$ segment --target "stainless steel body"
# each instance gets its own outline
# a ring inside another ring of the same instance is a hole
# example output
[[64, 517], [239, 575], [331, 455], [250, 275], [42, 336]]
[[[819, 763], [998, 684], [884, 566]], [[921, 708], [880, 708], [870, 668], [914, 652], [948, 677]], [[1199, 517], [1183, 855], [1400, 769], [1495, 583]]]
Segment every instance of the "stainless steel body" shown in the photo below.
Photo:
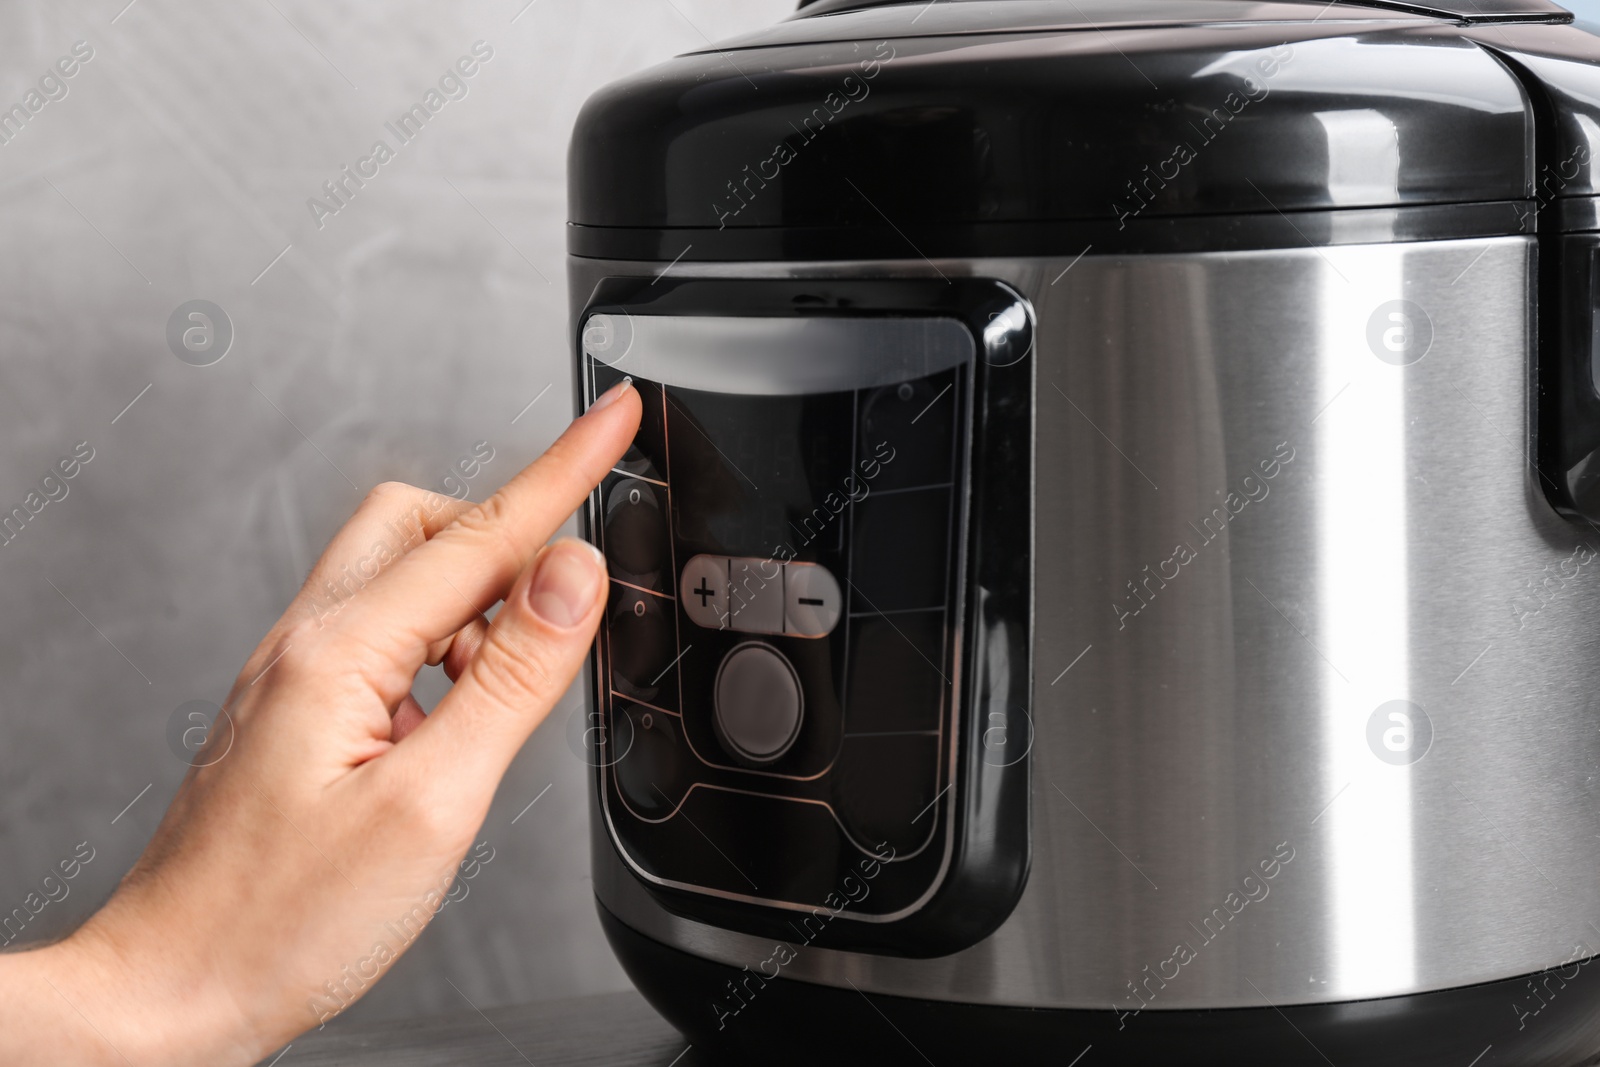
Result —
[[[1600, 537], [1549, 508], [1529, 461], [1534, 245], [1528, 237], [1224, 253], [851, 263], [676, 264], [674, 277], [979, 276], [1007, 281], [1031, 300], [1037, 316], [1034, 693], [1032, 744], [1032, 870], [1020, 905], [992, 937], [950, 957], [914, 960], [805, 947], [784, 971], [790, 978], [892, 994], [975, 1003], [1130, 1011], [1340, 1001], [1440, 989], [1526, 974], [1599, 953], [1600, 733], [1592, 690], [1600, 633]], [[594, 883], [601, 903], [638, 932], [702, 957], [752, 969], [773, 950], [771, 941], [688, 921], [661, 908], [625, 867], [595, 818]], [[572, 259], [572, 291], [580, 303], [602, 277], [661, 273], [667, 264]]]

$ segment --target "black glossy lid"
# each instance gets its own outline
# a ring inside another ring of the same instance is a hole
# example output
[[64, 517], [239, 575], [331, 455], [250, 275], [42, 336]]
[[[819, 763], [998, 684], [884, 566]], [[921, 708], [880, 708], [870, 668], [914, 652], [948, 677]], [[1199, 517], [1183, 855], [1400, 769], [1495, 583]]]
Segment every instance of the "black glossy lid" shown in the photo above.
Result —
[[[1459, 20], [1482, 23], [1535, 19], [1561, 21], [1570, 18], [1571, 12], [1550, 0], [1365, 0], [1361, 6], [1413, 12]], [[800, 0], [799, 6], [802, 17], [866, 8], [913, 4], [929, 7], [939, 4], [947, 5], [971, 2], [971, 0]], [[1157, 0], [1153, 4], [1148, 2], [1119, 5], [1129, 10], [1148, 10], [1154, 7], [1177, 6]], [[1248, 6], [1263, 10], [1274, 5], [1257, 3]]]
[[1539, 99], [1537, 110], [1545, 117], [1545, 134], [1536, 163], [1533, 198], [1537, 210], [1561, 230], [1600, 230], [1600, 40], [1586, 29], [1575, 25], [1545, 26], [1515, 26], [1473, 27], [1468, 35], [1499, 56], [1534, 89]]
[[1526, 200], [1534, 195], [1534, 109], [1513, 67], [1491, 51], [1495, 33], [1570, 33], [1570, 15], [1543, 0], [1441, 0], [1431, 3], [1330, 4], [1323, 0], [950, 0], [938, 3], [819, 0], [773, 28], [680, 57], [610, 86], [591, 98], [577, 123], [570, 155], [570, 221], [582, 227], [674, 228], [867, 227], [1103, 220], [1120, 226], [1147, 219]]

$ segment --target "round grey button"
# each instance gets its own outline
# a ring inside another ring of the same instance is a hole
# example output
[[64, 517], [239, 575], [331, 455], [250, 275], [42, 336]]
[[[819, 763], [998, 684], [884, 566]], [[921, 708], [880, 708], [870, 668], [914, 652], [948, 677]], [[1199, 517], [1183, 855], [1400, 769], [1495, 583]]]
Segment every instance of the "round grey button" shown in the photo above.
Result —
[[718, 736], [733, 755], [749, 762], [769, 763], [784, 755], [798, 735], [804, 712], [803, 694], [798, 675], [785, 657], [772, 647], [760, 642], [745, 642], [729, 652], [719, 667], [714, 685], [715, 718]]

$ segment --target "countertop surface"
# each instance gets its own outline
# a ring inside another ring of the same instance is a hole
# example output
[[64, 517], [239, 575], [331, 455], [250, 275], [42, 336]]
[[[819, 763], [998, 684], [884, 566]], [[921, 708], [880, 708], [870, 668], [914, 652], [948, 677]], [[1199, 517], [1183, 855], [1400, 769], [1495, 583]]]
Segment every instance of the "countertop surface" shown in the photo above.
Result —
[[698, 1067], [705, 1061], [636, 993], [632, 991], [481, 1010], [465, 1005], [460, 1013], [353, 1025], [330, 1023], [326, 1029], [307, 1033], [262, 1062], [262, 1067], [358, 1067], [381, 1064], [385, 1067], [431, 1067], [435, 1065], [505, 1067]]

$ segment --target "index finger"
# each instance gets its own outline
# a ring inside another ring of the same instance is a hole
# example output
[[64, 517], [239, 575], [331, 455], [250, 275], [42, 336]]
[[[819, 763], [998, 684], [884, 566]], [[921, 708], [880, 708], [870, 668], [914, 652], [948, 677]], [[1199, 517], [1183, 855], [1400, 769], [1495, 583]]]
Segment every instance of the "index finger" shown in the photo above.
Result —
[[381, 574], [335, 625], [403, 667], [434, 642], [450, 636], [503, 598], [520, 573], [628, 449], [641, 416], [641, 400], [627, 379], [596, 400], [542, 455], [481, 504], [467, 510], [450, 525]]

